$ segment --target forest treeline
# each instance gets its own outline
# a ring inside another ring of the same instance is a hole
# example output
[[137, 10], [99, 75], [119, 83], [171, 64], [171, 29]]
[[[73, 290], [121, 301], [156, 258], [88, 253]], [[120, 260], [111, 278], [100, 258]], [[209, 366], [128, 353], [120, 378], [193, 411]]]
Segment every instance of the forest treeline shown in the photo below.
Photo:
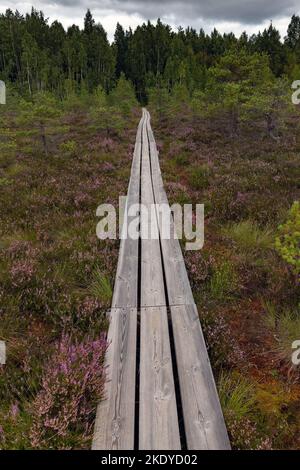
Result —
[[117, 23], [113, 44], [109, 43], [106, 32], [100, 23], [96, 23], [90, 11], [86, 13], [83, 30], [74, 24], [66, 30], [58, 20], [50, 24], [42, 12], [32, 9], [31, 13], [25, 15], [9, 10], [0, 15], [0, 78], [13, 83], [19, 92], [31, 95], [38, 91], [51, 91], [63, 98], [68, 92], [84, 90], [91, 92], [100, 85], [109, 93], [122, 73], [133, 83], [138, 99], [144, 103], [147, 99], [147, 90], [156, 87], [163, 87], [171, 91], [176, 84], [184, 85], [191, 95], [196, 90], [205, 89], [209, 69], [215, 66], [223, 55], [233, 50], [243, 50], [249, 54], [262, 53], [268, 56], [270, 68], [275, 77], [287, 76], [291, 79], [300, 79], [300, 16], [293, 15], [286, 36], [282, 42], [279, 32], [272, 24], [265, 30], [249, 37], [245, 31], [238, 39], [233, 33], [221, 35], [215, 28], [209, 36], [202, 28], [198, 33], [194, 28], [180, 29], [175, 32], [167, 25], [158, 20], [155, 25], [149, 22], [137, 27], [134, 32], [130, 29], [126, 31]]

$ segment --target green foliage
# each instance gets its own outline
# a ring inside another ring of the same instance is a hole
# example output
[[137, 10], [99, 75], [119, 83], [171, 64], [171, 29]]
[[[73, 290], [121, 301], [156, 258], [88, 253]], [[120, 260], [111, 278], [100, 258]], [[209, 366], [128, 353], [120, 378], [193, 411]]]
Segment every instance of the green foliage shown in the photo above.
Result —
[[99, 268], [94, 271], [93, 276], [89, 290], [94, 297], [98, 299], [107, 304], [111, 301], [112, 295], [112, 288], [108, 278], [101, 272]]
[[238, 373], [223, 372], [220, 377], [218, 387], [220, 400], [232, 445], [234, 449], [269, 450], [272, 448], [272, 440], [268, 436], [269, 432], [268, 425], [264, 421], [264, 417], [259, 408], [257, 387], [251, 382]]
[[300, 206], [299, 201], [295, 201], [292, 206], [289, 212], [287, 220], [284, 224], [280, 225], [278, 229], [279, 233], [278, 237], [276, 238], [275, 245], [278, 252], [281, 256], [291, 267], [291, 268], [296, 275], [300, 275]]
[[[31, 424], [31, 417], [28, 410], [19, 410], [17, 402], [10, 405], [12, 406], [5, 405], [1, 411], [0, 415], [1, 429], [2, 431], [0, 437], [0, 449], [3, 450], [5, 449], [10, 450], [26, 450], [31, 447], [29, 439], [29, 432]], [[16, 412], [13, 411], [16, 409]]]
[[122, 73], [118, 81], [116, 87], [112, 91], [110, 95], [110, 100], [113, 106], [117, 107], [121, 110], [123, 117], [127, 117], [133, 107], [137, 105], [134, 90], [130, 82], [126, 79], [124, 74]]
[[233, 414], [237, 420], [240, 420], [253, 412], [253, 408], [255, 404], [255, 387], [241, 375], [228, 373], [223, 372], [218, 381], [218, 389], [220, 401], [225, 417], [228, 415]]
[[271, 248], [273, 240], [272, 233], [268, 228], [262, 229], [253, 221], [251, 220], [245, 220], [228, 226], [224, 229], [224, 233], [235, 242], [240, 249], [245, 251], [252, 252], [258, 250], [265, 250]]
[[60, 103], [49, 93], [44, 92], [42, 93], [37, 93], [33, 96], [31, 101], [21, 100], [20, 109], [17, 120], [21, 124], [36, 128], [35, 129], [40, 137], [45, 154], [48, 155], [48, 150], [47, 131], [54, 119], [59, 117], [61, 113]]
[[[192, 28], [180, 29], [176, 32], [172, 31], [170, 26], [158, 20], [156, 24], [148, 22], [132, 30], [125, 31], [121, 25], [117, 24], [113, 44], [109, 43], [106, 32], [100, 23], [96, 23], [91, 12], [87, 10], [83, 30], [74, 24], [65, 30], [60, 22], [54, 21], [51, 25], [43, 13], [34, 9], [25, 16], [9, 10], [0, 15], [0, 66], [1, 78], [7, 81], [11, 79], [22, 92], [30, 96], [36, 92], [43, 91], [55, 92], [60, 98], [67, 98], [68, 104], [75, 103], [79, 95], [94, 91], [100, 84], [106, 92], [113, 90], [116, 81], [123, 75], [132, 82], [137, 96], [141, 103], [147, 103], [147, 90], [158, 87], [166, 89], [168, 93], [174, 91], [172, 101], [175, 108], [184, 97], [184, 103], [195, 90], [203, 90], [211, 78], [210, 69], [219, 68], [219, 60], [224, 54], [239, 57], [241, 51], [247, 51], [249, 55], [249, 62], [258, 54], [264, 54], [269, 58], [271, 71], [276, 77], [281, 76], [285, 70], [291, 77], [296, 77], [300, 54], [298, 33], [300, 17], [293, 15], [288, 30], [288, 34], [284, 44], [280, 41], [280, 34], [272, 24], [261, 32], [250, 37], [244, 32], [239, 39], [231, 33], [222, 35], [215, 28], [209, 36], [202, 29], [198, 32]], [[224, 103], [229, 108], [236, 107], [242, 98], [243, 90], [238, 86], [224, 86]], [[224, 61], [222, 67], [228, 68]], [[257, 68], [258, 76], [261, 71]]]
[[3, 186], [7, 186], [11, 184], [12, 184], [12, 180], [11, 180], [7, 178], [3, 177], [4, 178], [0, 178], [0, 187]]
[[94, 101], [94, 105], [100, 108], [106, 108], [108, 105], [107, 95], [101, 85], [99, 85], [94, 91], [93, 95]]
[[91, 110], [91, 114], [94, 120], [96, 121], [98, 129], [105, 130], [108, 135], [114, 132], [120, 132], [126, 126], [126, 122], [131, 112], [133, 107], [137, 105], [136, 99], [132, 85], [128, 82], [122, 73], [116, 86], [108, 96], [102, 87], [103, 86], [98, 86], [94, 92], [93, 97], [93, 102]]
[[265, 313], [264, 318], [264, 322], [276, 337], [276, 345], [274, 349], [274, 359], [277, 363], [286, 365], [289, 369], [292, 368], [291, 358], [292, 350], [292, 343], [300, 337], [300, 316], [298, 312], [285, 309], [280, 311], [275, 304], [269, 301], [265, 301], [264, 304]]
[[223, 301], [227, 300], [233, 296], [237, 289], [237, 277], [231, 262], [225, 261], [218, 267], [214, 271], [210, 281], [210, 289], [211, 297], [215, 300], [219, 300]]
[[73, 140], [69, 140], [65, 142], [63, 142], [60, 146], [61, 150], [65, 153], [69, 155], [73, 155], [76, 153], [77, 147], [77, 143]]
[[207, 188], [209, 184], [209, 169], [207, 166], [201, 165], [203, 166], [197, 166], [190, 169], [189, 174], [189, 182], [192, 188], [196, 190], [201, 190]]
[[285, 79], [278, 79], [272, 81], [270, 80], [263, 83], [260, 87], [256, 87], [243, 106], [241, 119], [246, 122], [251, 120], [255, 121], [260, 119], [264, 121], [266, 129], [268, 135], [274, 139], [278, 139], [280, 132], [284, 130], [285, 124], [285, 119], [292, 106], [288, 81]]
[[170, 96], [169, 92], [167, 88], [158, 83], [156, 87], [149, 88], [147, 91], [148, 97], [148, 103], [151, 109], [155, 110], [158, 116], [160, 121], [167, 116], [169, 112]]
[[189, 160], [188, 155], [187, 153], [183, 152], [181, 152], [174, 157], [174, 162], [175, 160], [176, 165], [181, 166], [185, 166], [187, 165]]
[[269, 100], [273, 103], [276, 99], [273, 87], [270, 92], [269, 90], [273, 80], [269, 65], [267, 56], [257, 53], [251, 54], [244, 49], [238, 50], [233, 49], [229, 51], [222, 56], [217, 64], [209, 69], [206, 87], [204, 92], [195, 91], [192, 103], [195, 112], [209, 116], [215, 119], [225, 118], [229, 125], [229, 130], [231, 135], [236, 135], [239, 129], [241, 119], [245, 120], [248, 116], [248, 112], [250, 108], [254, 110], [253, 104], [255, 101], [257, 111], [255, 118], [269, 111], [266, 101], [263, 108], [262, 97], [260, 102], [258, 96], [263, 97], [266, 89], [269, 91]]

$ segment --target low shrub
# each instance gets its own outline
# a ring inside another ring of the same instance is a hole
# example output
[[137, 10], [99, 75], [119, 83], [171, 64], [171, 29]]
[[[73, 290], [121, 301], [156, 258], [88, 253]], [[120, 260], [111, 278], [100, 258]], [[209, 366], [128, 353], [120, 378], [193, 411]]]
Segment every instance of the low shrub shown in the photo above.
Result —
[[296, 275], [300, 275], [300, 205], [299, 201], [295, 201], [292, 206], [289, 212], [287, 220], [284, 224], [279, 226], [279, 234], [275, 241], [275, 245], [278, 252], [285, 261], [290, 265], [292, 270]]
[[76, 153], [77, 147], [77, 143], [73, 140], [69, 140], [65, 142], [63, 142], [60, 146], [61, 150], [65, 153], [70, 155], [74, 155]]
[[77, 340], [73, 342], [71, 336], [63, 335], [60, 341], [56, 343], [54, 351], [45, 368], [42, 379], [42, 386], [33, 403], [32, 408], [33, 422], [30, 433], [31, 444], [35, 448], [73, 448], [80, 443], [80, 439], [89, 439], [91, 432], [96, 406], [102, 395], [105, 378], [105, 372], [102, 365], [106, 347], [106, 342], [103, 336], [96, 340], [87, 338], [80, 342]]

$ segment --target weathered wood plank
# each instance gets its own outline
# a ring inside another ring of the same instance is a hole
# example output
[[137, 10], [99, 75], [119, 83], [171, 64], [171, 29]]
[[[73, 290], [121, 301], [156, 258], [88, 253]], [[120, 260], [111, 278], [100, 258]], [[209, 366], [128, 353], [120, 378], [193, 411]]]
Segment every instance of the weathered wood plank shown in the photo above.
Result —
[[[161, 238], [161, 245], [164, 262], [169, 304], [172, 305], [178, 305], [193, 304], [194, 301], [181, 250], [179, 242], [175, 235], [175, 231], [173, 218], [170, 214], [171, 239]], [[148, 118], [146, 123], [150, 146], [151, 156], [151, 166], [153, 183], [156, 205], [163, 204], [169, 207], [167, 196], [163, 184], [160, 168], [157, 149], [150, 123], [150, 118], [148, 112]], [[162, 220], [157, 213], [159, 229], [161, 234], [163, 234], [162, 225]]]
[[[107, 370], [107, 378], [105, 388], [105, 399], [98, 404], [93, 443], [93, 449], [133, 449], [134, 441], [135, 397], [136, 352], [137, 340], [136, 336], [137, 328], [137, 297], [138, 275], [138, 240], [127, 239], [121, 240], [114, 290], [108, 335], [109, 346], [105, 358], [105, 363]], [[127, 198], [127, 205], [139, 203], [141, 149], [142, 129], [145, 118], [144, 112], [138, 127]], [[130, 218], [125, 218], [123, 223], [130, 224]], [[129, 307], [127, 308], [114, 308], [116, 307]]]
[[[161, 254], [159, 242], [156, 213], [151, 211], [154, 207], [154, 199], [151, 175], [150, 157], [147, 130], [147, 120], [150, 116], [145, 112], [146, 118], [143, 129], [142, 146], [141, 197], [141, 202], [148, 211], [146, 217], [142, 212], [141, 219], [141, 232], [142, 236], [141, 247], [141, 329], [140, 356], [140, 396], [139, 419], [139, 449], [180, 449], [179, 432], [172, 364], [165, 295]], [[146, 235], [145, 226], [152, 230]]]
[[196, 305], [188, 305], [186, 306], [177, 306], [171, 307], [171, 316], [173, 328], [176, 357], [184, 418], [184, 423], [187, 441], [188, 449], [193, 450], [212, 449], [217, 450], [230, 449], [230, 445], [224, 420], [206, 347], [199, 320]]
[[140, 404], [139, 427], [139, 449], [146, 450], [173, 450], [180, 449], [180, 442], [172, 364], [169, 337], [167, 315], [166, 307], [149, 307], [141, 309], [141, 335], [140, 370]]
[[160, 248], [158, 228], [155, 211], [151, 213], [154, 207], [154, 200], [151, 176], [150, 160], [147, 130], [147, 124], [148, 114], [145, 110], [145, 119], [143, 127], [142, 140], [142, 160], [141, 183], [141, 205], [147, 209], [147, 214], [142, 211], [141, 218], [141, 234], [142, 238], [141, 245], [141, 306], [158, 306], [166, 304]]
[[[134, 239], [127, 237], [126, 239], [122, 239], [120, 245], [119, 256], [112, 303], [112, 307], [137, 307], [138, 266], [138, 239]], [[144, 112], [138, 127], [134, 152], [130, 179], [127, 196], [127, 201], [125, 211], [125, 215], [129, 207], [134, 204], [139, 204], [140, 180], [141, 148], [142, 130], [144, 121], [146, 117]], [[124, 221], [128, 226], [135, 215], [127, 217]]]
[[135, 396], [136, 353], [137, 309], [125, 309], [112, 309], [111, 313], [108, 340], [109, 346], [106, 354], [105, 363], [107, 370], [107, 379], [105, 388], [104, 399], [98, 406], [92, 448], [94, 449], [127, 450], [133, 449], [134, 445]]

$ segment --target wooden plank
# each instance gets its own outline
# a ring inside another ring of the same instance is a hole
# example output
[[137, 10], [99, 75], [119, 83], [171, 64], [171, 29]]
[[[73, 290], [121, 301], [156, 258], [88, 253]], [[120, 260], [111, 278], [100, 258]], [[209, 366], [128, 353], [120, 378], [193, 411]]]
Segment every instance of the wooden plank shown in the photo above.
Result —
[[181, 448], [180, 442], [172, 364], [169, 337], [167, 315], [166, 307], [150, 307], [141, 309], [141, 335], [140, 370], [140, 404], [139, 427], [139, 449], [146, 450], [175, 450]]
[[92, 448], [98, 450], [102, 449], [115, 450], [128, 450], [133, 449], [134, 445], [135, 396], [136, 353], [137, 309], [112, 309], [108, 338], [109, 345], [105, 360], [105, 364], [107, 368], [107, 379], [105, 387], [104, 399], [98, 406]]
[[[112, 303], [112, 307], [137, 307], [138, 296], [137, 292], [138, 282], [138, 239], [127, 238], [126, 239], [122, 239], [120, 245], [119, 256]], [[129, 183], [125, 213], [132, 204], [139, 204], [140, 180], [141, 146], [141, 141], [143, 124], [146, 117], [144, 112], [138, 127], [132, 165], [130, 181]], [[131, 221], [134, 217], [128, 217], [125, 223], [129, 225]]]
[[[161, 255], [158, 234], [158, 227], [155, 212], [151, 214], [151, 207], [154, 203], [154, 199], [151, 176], [149, 148], [147, 130], [147, 120], [150, 116], [145, 111], [146, 119], [143, 126], [142, 143], [141, 201], [148, 211], [148, 217], [141, 216], [141, 231], [142, 235], [141, 248], [141, 336], [140, 349], [140, 392], [139, 425], [139, 449], [180, 449], [180, 443], [175, 391], [173, 375], [168, 324]], [[157, 232], [157, 238], [152, 238], [148, 232], [149, 238], [143, 238], [145, 225], [151, 226], [152, 232]]]
[[[137, 326], [138, 240], [127, 239], [121, 240], [114, 290], [108, 335], [109, 346], [105, 358], [105, 363], [107, 370], [107, 378], [105, 386], [104, 400], [98, 405], [92, 449], [118, 449], [122, 450], [133, 449], [134, 442], [135, 397]], [[146, 117], [144, 112], [138, 127], [127, 198], [127, 208], [132, 204], [139, 203], [142, 126]], [[124, 223], [130, 223], [129, 217]], [[129, 307], [127, 308], [115, 308], [117, 307]]]
[[[166, 304], [162, 266], [161, 255], [158, 233], [158, 227], [156, 217], [151, 211], [154, 206], [154, 200], [151, 176], [149, 148], [147, 133], [147, 125], [148, 113], [145, 111], [145, 119], [143, 127], [142, 140], [142, 160], [141, 183], [141, 203], [147, 210], [147, 214], [141, 213], [141, 232], [142, 236], [141, 247], [141, 306], [158, 306]], [[157, 238], [152, 237], [156, 231]], [[147, 232], [146, 228], [150, 229]]]
[[[170, 218], [171, 238], [167, 239], [161, 238], [161, 244], [165, 270], [169, 304], [172, 305], [178, 305], [193, 304], [194, 302], [189, 280], [187, 274], [183, 257], [179, 242], [175, 237], [175, 230], [172, 215]], [[146, 122], [150, 145], [151, 157], [151, 165], [153, 184], [156, 204], [164, 204], [169, 205], [166, 193], [164, 189], [160, 168], [157, 149], [150, 123], [148, 112], [148, 118]], [[158, 223], [161, 235], [163, 233], [162, 228], [162, 220], [157, 213]]]
[[184, 418], [184, 423], [187, 441], [188, 449], [193, 450], [211, 449], [215, 450], [230, 449], [230, 445], [226, 428], [205, 343], [198, 316], [196, 305], [188, 305], [186, 306], [177, 306], [171, 307], [171, 315], [174, 337], [175, 349]]

